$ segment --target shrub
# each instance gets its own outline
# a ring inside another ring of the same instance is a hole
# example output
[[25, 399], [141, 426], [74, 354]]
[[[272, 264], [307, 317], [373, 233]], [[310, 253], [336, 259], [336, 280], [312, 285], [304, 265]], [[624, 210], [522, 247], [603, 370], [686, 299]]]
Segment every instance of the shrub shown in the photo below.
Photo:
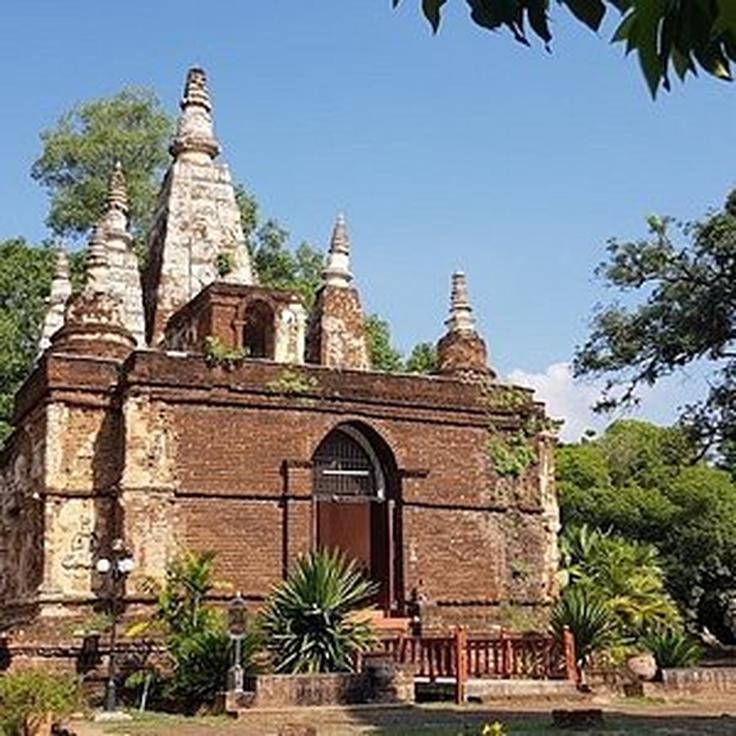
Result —
[[[232, 663], [231, 643], [222, 614], [206, 602], [208, 596], [218, 585], [214, 580], [215, 553], [211, 552], [184, 551], [168, 564], [164, 584], [148, 581], [147, 589], [156, 596], [156, 609], [153, 618], [128, 629], [128, 635], [135, 635], [154, 627], [163, 635], [170, 663], [170, 673], [164, 680], [156, 683], [154, 690], [166, 703], [190, 713], [213, 703], [217, 692], [225, 688], [228, 669]], [[255, 672], [254, 656], [260, 645], [260, 638], [250, 631], [241, 642], [241, 663], [246, 674]], [[127, 680], [131, 686], [141, 686], [147, 673], [142, 671], [140, 676]]]
[[639, 644], [653, 654], [660, 669], [695, 666], [703, 656], [703, 650], [699, 642], [682, 630], [664, 628], [650, 631], [639, 639]]
[[366, 649], [373, 638], [369, 623], [351, 615], [364, 606], [377, 589], [376, 585], [364, 577], [354, 561], [349, 560], [338, 551], [319, 550], [301, 557], [285, 581], [278, 586], [267, 601], [263, 616], [263, 627], [268, 648], [272, 652], [276, 671], [290, 673], [352, 671], [354, 655]]
[[[164, 697], [182, 705], [185, 711], [193, 712], [203, 705], [212, 705], [218, 692], [226, 688], [228, 671], [233, 662], [232, 642], [224, 624], [220, 623], [202, 630], [178, 637], [175, 642], [169, 644], [168, 650], [174, 664], [173, 675], [163, 688]], [[245, 675], [254, 674], [257, 670], [255, 663], [255, 656], [260, 646], [260, 637], [252, 632], [246, 635], [241, 642], [241, 662]]]
[[603, 650], [616, 641], [617, 633], [615, 619], [606, 605], [583, 588], [575, 586], [566, 589], [552, 610], [551, 625], [556, 634], [561, 637], [565, 627], [569, 628], [575, 639], [577, 663], [581, 667], [585, 666], [594, 652]]
[[51, 673], [43, 670], [26, 670], [0, 676], [0, 733], [15, 736], [30, 732], [49, 716], [60, 717], [67, 715], [76, 709], [80, 702], [79, 682], [71, 676]]

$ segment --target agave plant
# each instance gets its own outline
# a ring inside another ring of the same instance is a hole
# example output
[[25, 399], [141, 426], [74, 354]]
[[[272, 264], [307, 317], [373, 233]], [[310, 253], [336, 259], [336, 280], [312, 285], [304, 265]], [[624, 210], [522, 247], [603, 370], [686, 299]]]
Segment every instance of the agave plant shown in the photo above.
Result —
[[304, 673], [352, 671], [355, 654], [366, 650], [374, 637], [369, 622], [354, 615], [377, 590], [376, 585], [364, 577], [354, 561], [348, 559], [337, 550], [319, 550], [301, 557], [285, 580], [273, 592], [266, 604], [263, 615], [263, 631], [277, 672]]
[[575, 639], [577, 664], [581, 668], [585, 666], [593, 653], [604, 649], [613, 643], [617, 636], [616, 622], [608, 607], [584, 588], [573, 586], [566, 589], [552, 610], [551, 625], [556, 634], [561, 637], [565, 627], [569, 628]]
[[653, 654], [660, 669], [692, 666], [698, 663], [703, 655], [703, 650], [699, 642], [682, 630], [671, 628], [661, 628], [650, 631], [641, 638], [638, 643]]

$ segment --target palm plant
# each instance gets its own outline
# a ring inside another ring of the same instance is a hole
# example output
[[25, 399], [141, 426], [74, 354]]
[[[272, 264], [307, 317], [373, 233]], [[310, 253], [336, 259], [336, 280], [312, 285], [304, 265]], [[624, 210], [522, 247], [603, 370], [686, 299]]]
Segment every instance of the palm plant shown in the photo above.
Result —
[[682, 630], [671, 628], [654, 629], [647, 633], [639, 640], [639, 644], [645, 648], [653, 654], [660, 669], [692, 666], [697, 664], [703, 656], [703, 649], [697, 641]]
[[364, 577], [354, 561], [348, 559], [339, 551], [320, 550], [301, 556], [287, 578], [273, 592], [266, 604], [262, 619], [262, 628], [277, 672], [294, 673], [339, 672], [353, 670], [355, 654], [366, 650], [373, 638], [371, 627], [367, 621], [354, 615], [377, 590], [377, 586]]
[[679, 612], [664, 588], [664, 574], [659, 562], [656, 548], [648, 544], [631, 541], [607, 532], [603, 532], [583, 526], [566, 530], [560, 541], [563, 581], [568, 586], [585, 589], [592, 596], [605, 604], [616, 620], [621, 635], [624, 639], [633, 640], [643, 632], [655, 627], [679, 625], [680, 619]]
[[593, 653], [604, 649], [615, 642], [617, 633], [616, 622], [605, 602], [598, 599], [583, 587], [573, 586], [566, 589], [552, 610], [551, 627], [560, 639], [565, 628], [569, 628], [575, 639], [575, 648], [578, 667], [582, 668], [588, 663]]

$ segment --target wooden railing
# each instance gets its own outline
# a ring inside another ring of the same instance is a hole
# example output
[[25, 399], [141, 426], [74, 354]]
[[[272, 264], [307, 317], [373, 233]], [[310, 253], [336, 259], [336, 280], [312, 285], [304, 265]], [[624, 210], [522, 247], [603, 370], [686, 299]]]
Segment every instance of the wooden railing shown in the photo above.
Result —
[[509, 679], [551, 679], [577, 681], [577, 672], [573, 634], [566, 630], [561, 640], [549, 634], [516, 634], [503, 631], [493, 635], [469, 635], [461, 628], [448, 636], [399, 636], [380, 640], [380, 648], [392, 656], [397, 663], [413, 667], [415, 677], [436, 681], [442, 677], [455, 680], [457, 702], [463, 702], [465, 698], [465, 684], [468, 678]]

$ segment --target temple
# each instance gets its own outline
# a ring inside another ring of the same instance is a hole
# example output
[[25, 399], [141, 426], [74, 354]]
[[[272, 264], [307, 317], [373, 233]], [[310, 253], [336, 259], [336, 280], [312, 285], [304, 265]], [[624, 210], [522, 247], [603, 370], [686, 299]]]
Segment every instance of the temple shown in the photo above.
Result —
[[126, 582], [125, 600], [140, 611], [152, 602], [145, 580], [163, 578], [168, 561], [182, 549], [215, 550], [218, 579], [228, 581], [256, 608], [301, 553], [317, 547], [338, 548], [356, 560], [378, 586], [374, 607], [384, 619], [420, 618], [427, 630], [457, 625], [483, 630], [496, 623], [518, 629], [543, 627], [556, 593], [558, 511], [553, 480], [554, 428], [530, 391], [503, 383], [489, 365], [486, 344], [476, 328], [465, 274], [453, 274], [449, 314], [437, 346], [437, 368], [432, 376], [372, 371], [359, 289], [350, 265], [351, 245], [345, 217], [337, 217], [328, 246], [322, 282], [310, 311], [295, 292], [260, 285], [250, 259], [233, 187], [213, 126], [212, 104], [204, 71], [192, 68], [187, 76], [178, 124], [149, 237], [149, 256], [142, 272], [131, 244], [124, 170], [118, 165], [110, 174], [108, 201], [87, 244], [87, 279], [82, 290], [72, 294], [67, 256], [59, 249], [37, 363], [15, 399], [15, 429], [0, 456], [0, 628], [87, 617], [105, 598], [104, 582], [94, 570], [116, 539], [124, 540], [137, 566]]

